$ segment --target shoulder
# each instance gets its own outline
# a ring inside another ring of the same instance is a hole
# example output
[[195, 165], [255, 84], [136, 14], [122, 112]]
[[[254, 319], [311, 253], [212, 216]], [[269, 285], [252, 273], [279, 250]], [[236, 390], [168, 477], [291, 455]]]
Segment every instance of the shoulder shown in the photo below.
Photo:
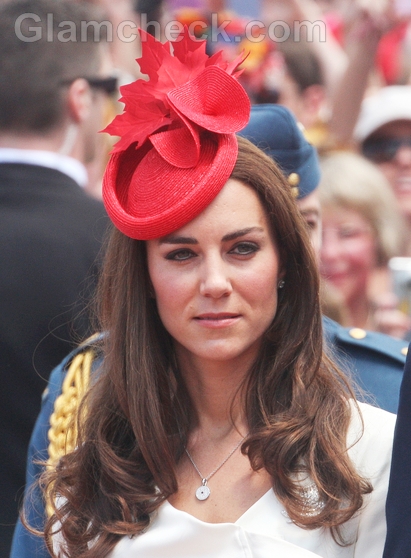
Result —
[[67, 449], [68, 425], [88, 388], [92, 376], [99, 367], [102, 361], [101, 350], [101, 342], [104, 337], [104, 334], [96, 334], [74, 349], [52, 372], [42, 398], [42, 406], [33, 431], [31, 444], [36, 446], [45, 444], [41, 440], [48, 440], [47, 457], [52, 459], [60, 457]]
[[357, 328], [345, 328], [324, 316], [323, 321], [324, 335], [328, 348], [332, 355], [342, 367], [346, 371], [352, 375], [354, 380], [365, 393], [365, 400], [374, 403], [382, 408], [395, 413], [397, 410], [399, 394], [408, 347], [408, 343], [377, 332], [372, 332]]
[[77, 226], [84, 227], [86, 230], [91, 229], [99, 241], [108, 228], [110, 222], [106, 210], [102, 201], [92, 196], [82, 188], [77, 185], [69, 191], [67, 190], [64, 194], [67, 205], [61, 212], [66, 214], [70, 212], [72, 215], [72, 219]]
[[350, 425], [347, 437], [347, 441], [350, 455], [359, 470], [368, 477], [375, 477], [383, 474], [387, 475], [389, 471], [396, 419], [395, 415], [384, 410], [365, 403], [358, 402], [357, 405], [352, 401], [351, 406], [352, 412]]
[[368, 357], [377, 359], [382, 356], [391, 359], [393, 365], [403, 369], [408, 351], [408, 342], [397, 339], [387, 335], [358, 328], [348, 328], [340, 325], [327, 317], [323, 317], [323, 327], [326, 338], [329, 342], [343, 347], [348, 351], [352, 350], [359, 354], [362, 353]]
[[105, 335], [102, 333], [96, 333], [87, 339], [72, 350], [51, 373], [48, 386], [46, 392], [49, 390], [56, 390], [61, 391], [68, 374], [76, 372], [81, 370], [84, 375], [87, 365], [95, 367], [97, 362], [101, 362], [102, 348], [102, 342]]
[[351, 429], [354, 430], [363, 429], [365, 437], [369, 439], [376, 437], [383, 439], [392, 443], [396, 421], [396, 415], [366, 403], [361, 402], [357, 402], [357, 406], [352, 402], [352, 412]]
[[77, 187], [77, 194], [84, 204], [86, 208], [94, 213], [98, 216], [104, 216], [108, 219], [107, 213], [104, 205], [102, 201], [96, 197], [95, 197], [81, 187]]
[[347, 439], [349, 456], [358, 474], [372, 486], [372, 491], [364, 495], [362, 509], [347, 523], [356, 526], [356, 539], [354, 555], [360, 557], [381, 557], [386, 535], [386, 526], [385, 507], [390, 473], [391, 455], [395, 423], [395, 415], [363, 403], [351, 402], [352, 416]]

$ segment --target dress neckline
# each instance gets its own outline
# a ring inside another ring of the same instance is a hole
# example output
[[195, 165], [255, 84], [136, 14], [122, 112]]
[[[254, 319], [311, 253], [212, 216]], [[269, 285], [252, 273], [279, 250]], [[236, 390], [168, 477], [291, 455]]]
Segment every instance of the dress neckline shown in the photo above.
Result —
[[159, 507], [165, 506], [171, 508], [171, 511], [174, 511], [179, 514], [183, 514], [187, 516], [193, 520], [202, 524], [211, 525], [238, 525], [249, 513], [253, 512], [255, 508], [271, 495], [274, 496], [273, 489], [271, 488], [266, 492], [257, 500], [244, 512], [238, 517], [236, 521], [232, 522], [217, 522], [215, 523], [204, 521], [191, 514], [188, 512], [179, 509], [174, 506], [167, 500]]

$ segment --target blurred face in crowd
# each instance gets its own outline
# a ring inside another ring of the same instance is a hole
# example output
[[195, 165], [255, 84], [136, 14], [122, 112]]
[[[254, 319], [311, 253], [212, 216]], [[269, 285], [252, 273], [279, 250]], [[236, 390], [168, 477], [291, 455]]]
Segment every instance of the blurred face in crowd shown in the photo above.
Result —
[[297, 84], [287, 70], [284, 70], [278, 85], [278, 103], [288, 108], [295, 116], [298, 121], [306, 125], [304, 116], [305, 116], [304, 110], [303, 95], [299, 90]]
[[411, 223], [411, 121], [404, 120], [391, 122], [381, 127], [369, 138], [364, 143], [364, 154], [376, 164], [384, 174], [390, 183], [402, 211], [406, 219]]
[[317, 259], [319, 259], [322, 239], [322, 222], [321, 209], [318, 190], [314, 190], [313, 192], [301, 199], [297, 199], [297, 205], [305, 221], [306, 221], [310, 237]]
[[325, 99], [325, 91], [323, 85], [309, 85], [302, 90], [295, 78], [288, 69], [283, 54], [277, 51], [275, 51], [269, 55], [263, 81], [264, 88], [270, 93], [268, 99], [262, 102], [268, 102], [282, 105], [289, 109], [300, 123], [306, 128], [312, 127], [318, 120], [321, 108], [323, 107]]
[[323, 207], [323, 226], [320, 269], [322, 277], [331, 283], [341, 294], [348, 305], [352, 304], [358, 297], [367, 297], [367, 287], [372, 273], [376, 266], [377, 258], [377, 252], [375, 235], [369, 223], [358, 211], [338, 206]]
[[106, 153], [108, 151], [104, 147], [105, 140], [104, 135], [97, 133], [105, 127], [107, 118], [109, 113], [108, 109], [110, 97], [109, 90], [105, 85], [104, 80], [113, 75], [113, 68], [111, 56], [107, 44], [99, 44], [100, 56], [100, 67], [98, 72], [94, 75], [84, 77], [96, 78], [96, 82], [90, 82], [91, 108], [89, 117], [85, 123], [85, 148], [84, 161], [86, 164], [92, 162], [100, 152]]

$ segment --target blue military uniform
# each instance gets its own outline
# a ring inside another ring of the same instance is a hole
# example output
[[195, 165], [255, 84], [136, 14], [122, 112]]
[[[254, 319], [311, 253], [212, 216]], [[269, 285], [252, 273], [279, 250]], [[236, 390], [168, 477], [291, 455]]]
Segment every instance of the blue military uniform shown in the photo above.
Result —
[[408, 350], [408, 343], [377, 332], [372, 332], [357, 328], [346, 328], [323, 316], [324, 335], [336, 359], [340, 365], [353, 379], [358, 388], [357, 395], [359, 399], [384, 409], [393, 413], [397, 412], [400, 389], [405, 361]]
[[[406, 343], [379, 333], [369, 332], [355, 328], [345, 328], [327, 318], [323, 318], [324, 334], [329, 349], [337, 359], [341, 367], [350, 372], [353, 378], [362, 389], [361, 398], [392, 412], [396, 412], [407, 347]], [[34, 429], [29, 448], [27, 472], [27, 486], [31, 486], [43, 468], [34, 461], [47, 461], [49, 457], [50, 419], [59, 401], [67, 375], [77, 356], [91, 352], [93, 357], [91, 375], [95, 374], [101, 363], [98, 345], [82, 345], [70, 354], [51, 374], [48, 387], [43, 398], [42, 408]], [[49, 556], [42, 539], [30, 534], [19, 521], [15, 530], [12, 549], [10, 558], [45, 558]], [[37, 487], [29, 501], [27, 513], [30, 524], [41, 529], [45, 518], [44, 503]], [[85, 389], [88, 381], [83, 379], [81, 369], [76, 381], [82, 383]], [[64, 390], [73, 390], [73, 384], [64, 385]]]
[[[26, 517], [30, 526], [40, 530], [43, 528], [46, 515], [44, 502], [39, 488], [35, 483], [43, 469], [39, 462], [44, 463], [48, 461], [50, 444], [49, 433], [51, 426], [51, 419], [55, 410], [64, 391], [70, 395], [70, 402], [67, 410], [73, 409], [73, 393], [77, 390], [75, 384], [81, 383], [84, 391], [87, 387], [90, 373], [94, 375], [101, 362], [97, 343], [91, 344], [86, 342], [74, 350], [54, 369], [49, 378], [48, 386], [43, 395], [41, 410], [32, 433], [28, 451], [26, 478], [26, 493], [34, 485], [34, 489], [29, 498], [29, 505], [25, 506]], [[45, 546], [43, 539], [28, 532], [19, 520], [15, 530], [10, 557], [19, 558], [48, 558], [49, 554]], [[90, 358], [91, 370], [76, 365], [75, 358], [87, 354]], [[73, 364], [76, 368], [76, 377], [67, 385], [67, 377]], [[65, 438], [65, 432], [59, 432], [63, 439]]]

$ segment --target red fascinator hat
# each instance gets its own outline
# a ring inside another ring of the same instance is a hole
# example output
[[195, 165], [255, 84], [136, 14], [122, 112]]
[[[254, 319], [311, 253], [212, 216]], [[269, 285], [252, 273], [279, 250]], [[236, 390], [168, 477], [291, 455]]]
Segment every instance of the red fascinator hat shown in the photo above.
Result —
[[161, 43], [142, 30], [142, 56], [139, 60], [141, 71], [149, 76], [149, 80], [140, 79], [121, 88], [124, 110], [104, 131], [121, 138], [115, 146], [106, 169], [103, 180], [103, 200], [109, 216], [118, 229], [130, 238], [146, 240], [167, 235], [190, 221], [211, 203], [229, 178], [236, 162], [238, 148], [235, 133], [245, 127], [249, 119], [250, 103], [247, 94], [237, 80], [236, 68], [243, 58], [227, 63], [219, 52], [209, 58], [205, 52], [205, 42], [191, 37], [186, 29], [173, 42]]

